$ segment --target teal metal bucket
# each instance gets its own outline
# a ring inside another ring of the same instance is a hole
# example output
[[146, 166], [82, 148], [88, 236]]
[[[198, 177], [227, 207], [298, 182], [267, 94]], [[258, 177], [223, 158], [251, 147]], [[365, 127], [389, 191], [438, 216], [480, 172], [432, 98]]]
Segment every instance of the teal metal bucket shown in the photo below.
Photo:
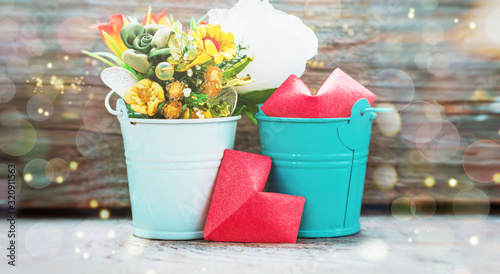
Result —
[[121, 99], [117, 100], [116, 111], [109, 106], [109, 99], [113, 92], [112, 90], [106, 98], [105, 105], [110, 113], [117, 116], [120, 123], [124, 144], [133, 222], [133, 234], [139, 237], [153, 239], [176, 240], [203, 239], [203, 232], [219, 167], [225, 149], [232, 149], [234, 145], [237, 121], [242, 116], [223, 118], [199, 119], [180, 120], [136, 119], [129, 118], [125, 102]]
[[268, 182], [269, 191], [305, 197], [306, 201], [299, 230], [298, 237], [314, 238], [319, 237], [336, 237], [350, 235], [360, 231], [360, 215], [367, 160], [369, 149], [372, 121], [376, 116], [376, 112], [386, 112], [388, 109], [371, 108], [366, 99], [361, 99], [353, 106], [350, 118], [290, 118], [268, 117], [261, 112], [255, 115], [258, 123], [261, 146], [261, 154], [269, 156], [272, 160], [272, 167]]

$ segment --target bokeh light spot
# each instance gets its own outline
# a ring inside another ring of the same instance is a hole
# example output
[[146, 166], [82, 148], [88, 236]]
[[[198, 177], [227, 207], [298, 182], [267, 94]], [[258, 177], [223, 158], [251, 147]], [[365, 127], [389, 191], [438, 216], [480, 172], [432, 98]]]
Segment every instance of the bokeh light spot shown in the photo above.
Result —
[[99, 216], [102, 220], [106, 220], [109, 219], [110, 215], [110, 213], [108, 209], [103, 209], [99, 212]]
[[396, 184], [398, 175], [396, 170], [392, 165], [388, 164], [381, 164], [374, 169], [373, 174], [373, 180], [376, 187], [381, 190], [389, 190], [393, 188]]
[[88, 30], [88, 26], [92, 25], [92, 22], [88, 19], [84, 17], [72, 17], [67, 19], [59, 25], [59, 28], [57, 34], [57, 39], [59, 44], [65, 52], [72, 54], [80, 54], [81, 50], [90, 50], [96, 42], [97, 32], [93, 32]]
[[39, 222], [31, 226], [27, 231], [24, 238], [26, 248], [31, 255], [37, 258], [45, 259], [50, 258], [57, 254], [61, 248], [62, 242], [62, 234], [59, 228], [52, 224], [45, 222]]
[[436, 210], [436, 203], [434, 199], [430, 196], [426, 194], [422, 194], [415, 196], [411, 201], [411, 211], [414, 216], [421, 219], [428, 218], [433, 216]]
[[21, 156], [26, 154], [32, 150], [36, 143], [37, 137], [36, 131], [32, 125], [28, 122], [24, 120], [20, 119], [9, 119], [0, 121], [0, 133], [2, 141], [6, 141], [1, 146], [2, 151], [7, 154], [13, 156]]
[[29, 183], [30, 182], [33, 180], [33, 176], [32, 174], [28, 172], [29, 173], [25, 173], [24, 176], [24, 180]]
[[377, 99], [381, 101], [386, 101], [397, 102], [397, 109], [400, 110], [404, 108], [413, 100], [415, 92], [415, 87], [412, 78], [405, 72], [401, 70], [397, 69], [386, 69], [381, 71], [375, 76], [374, 81], [374, 86], [372, 89], [375, 94], [377, 94]]
[[396, 136], [399, 132], [401, 128], [401, 118], [398, 111], [394, 105], [390, 103], [381, 103], [376, 105], [376, 107], [389, 108], [393, 109], [393, 112], [383, 113], [377, 113], [377, 119], [375, 119], [376, 124], [379, 129], [384, 135], [389, 137]]
[[448, 182], [448, 185], [451, 187], [456, 187], [457, 185], [457, 180], [454, 178], [450, 178]]
[[134, 237], [131, 237], [125, 242], [124, 247], [125, 254], [129, 257], [136, 257], [142, 254], [143, 253], [146, 246], [149, 242], [148, 240], [138, 239]]
[[391, 209], [391, 213], [394, 218], [402, 221], [406, 221], [412, 219], [413, 215], [411, 209], [411, 199], [407, 197], [400, 197], [396, 199], [392, 202]]
[[[451, 123], [445, 120], [438, 122], [432, 122], [437, 120], [431, 120], [433, 121], [424, 123], [417, 132], [417, 138], [416, 140], [417, 148], [424, 158], [433, 162], [444, 162], [452, 158], [457, 152], [460, 146], [460, 134], [455, 126]], [[440, 127], [434, 123], [438, 123], [441, 125], [438, 132], [438, 127]]]
[[493, 182], [497, 184], [500, 184], [500, 172], [498, 172], [494, 174], [493, 177]]
[[[402, 126], [400, 132], [403, 137], [408, 140], [415, 143], [419, 140], [421, 142], [431, 140], [439, 134], [442, 125], [442, 121], [441, 109], [437, 105], [423, 101], [414, 101], [408, 105], [408, 106], [401, 110], [400, 114], [402, 122]], [[425, 131], [421, 132], [420, 136], [417, 136], [419, 130], [426, 122], [427, 124]], [[424, 137], [426, 138], [423, 141], [418, 139]]]
[[13, 99], [14, 98], [16, 91], [16, 87], [14, 83], [11, 79], [4, 75], [0, 75], [0, 103], [6, 103]]
[[482, 190], [475, 188], [469, 188], [460, 191], [453, 199], [453, 212], [456, 218], [461, 219], [472, 221], [476, 221], [480, 222], [484, 220], [488, 215], [490, 210], [490, 203], [489, 198]]
[[475, 246], [477, 246], [480, 242], [479, 238], [476, 236], [471, 236], [469, 239], [469, 241], [470, 245]]
[[498, 31], [498, 18], [500, 18], [500, 9], [496, 9], [496, 10], [491, 11], [486, 18], [485, 24], [485, 28], [486, 32], [490, 39], [496, 42], [500, 42], [500, 34]]
[[71, 161], [69, 165], [70, 169], [73, 171], [77, 170], [78, 168], [78, 163], [75, 161]]
[[44, 95], [36, 95], [32, 97], [28, 100], [27, 107], [27, 112], [30, 118], [36, 121], [44, 121], [50, 118], [54, 110], [54, 107], [52, 102], [49, 97], [48, 97]]
[[107, 234], [107, 237], [111, 239], [115, 237], [116, 237], [116, 232], [113, 230], [109, 230]]
[[84, 236], [84, 232], [82, 231], [77, 231], [76, 233], [76, 237], [79, 239], [83, 238]]
[[58, 183], [62, 183], [69, 175], [70, 169], [69, 171], [68, 163], [63, 159], [59, 158], [55, 158], [48, 161], [45, 172], [47, 177], [51, 180]]
[[98, 206], [98, 201], [94, 199], [89, 202], [89, 206], [92, 208], [97, 208]]
[[500, 145], [490, 140], [480, 140], [473, 143], [467, 147], [463, 155], [462, 162], [463, 167], [467, 175], [472, 179], [480, 183], [491, 183], [494, 179], [494, 175], [500, 172]]
[[433, 176], [426, 176], [424, 179], [424, 185], [429, 188], [432, 188], [435, 184], [435, 180]]
[[32, 187], [37, 189], [44, 188], [49, 185], [51, 181], [46, 175], [46, 167], [48, 162], [43, 159], [33, 159], [26, 164], [24, 168], [23, 174], [28, 175], [26, 174], [31, 174], [27, 177], [32, 180], [25, 182]]
[[101, 159], [110, 153], [109, 150], [100, 149], [100, 145], [104, 137], [102, 132], [90, 130], [83, 126], [78, 130], [75, 141], [78, 151], [84, 156], [90, 159]]
[[389, 249], [387, 243], [382, 240], [378, 239], [365, 239], [360, 242], [357, 247], [358, 254], [364, 259], [368, 261], [379, 261], [383, 260], [387, 257]]

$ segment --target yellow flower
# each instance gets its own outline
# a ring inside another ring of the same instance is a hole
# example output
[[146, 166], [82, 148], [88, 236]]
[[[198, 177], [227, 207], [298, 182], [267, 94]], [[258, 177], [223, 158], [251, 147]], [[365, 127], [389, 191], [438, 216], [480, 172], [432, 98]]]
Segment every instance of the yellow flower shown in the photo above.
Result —
[[198, 64], [202, 64], [212, 59], [214, 60], [216, 64], [219, 64], [225, 60], [231, 60], [236, 54], [236, 47], [234, 41], [234, 37], [232, 33], [222, 31], [221, 26], [209, 24], [200, 26], [192, 33], [189, 34], [194, 38], [197, 45], [201, 50], [201, 54], [197, 57], [193, 63]]
[[146, 114], [152, 116], [158, 113], [158, 105], [165, 101], [165, 97], [163, 89], [159, 84], [148, 79], [143, 79], [134, 86], [128, 89], [125, 93], [125, 99], [126, 103], [130, 105], [131, 109], [142, 114]]
[[[212, 116], [210, 112], [208, 111], [203, 111], [199, 110], [196, 108], [191, 109], [187, 108], [185, 111], [183, 116], [182, 119], [195, 119], [212, 118]], [[202, 117], [199, 116], [201, 115]]]
[[204, 76], [205, 80], [205, 81], [202, 87], [202, 92], [212, 97], [213, 97], [217, 96], [220, 91], [222, 90], [222, 86], [221, 82], [223, 74], [222, 70], [216, 66], [209, 66]]
[[183, 97], [183, 94], [184, 84], [179, 81], [175, 81], [167, 85], [167, 91], [169, 95], [170, 99], [179, 99]]
[[168, 105], [164, 107], [163, 111], [163, 115], [168, 119], [175, 119], [179, 117], [182, 112], [183, 108], [183, 107], [182, 103], [179, 102], [174, 100], [175, 101], [171, 101]]

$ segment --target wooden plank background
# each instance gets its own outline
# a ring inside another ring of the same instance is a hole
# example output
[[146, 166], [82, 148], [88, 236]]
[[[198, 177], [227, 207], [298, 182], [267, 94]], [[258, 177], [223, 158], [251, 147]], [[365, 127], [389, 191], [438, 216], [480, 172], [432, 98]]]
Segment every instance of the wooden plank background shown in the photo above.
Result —
[[[383, 117], [373, 127], [364, 198], [364, 204], [389, 205], [397, 198], [406, 197], [426, 202], [446, 203], [460, 200], [460, 194], [471, 188], [479, 189], [469, 200], [483, 203], [500, 204], [500, 184], [475, 182], [464, 173], [462, 159], [465, 149], [476, 140], [491, 140], [499, 144], [500, 114], [499, 68], [500, 44], [491, 38], [491, 21], [500, 23], [500, 19], [489, 14], [500, 7], [495, 1], [451, 0], [347, 1], [301, 0], [270, 1], [276, 8], [298, 16], [315, 31], [320, 41], [319, 54], [310, 61], [302, 78], [312, 90], [317, 90], [334, 68], [340, 67], [358, 81], [379, 94], [378, 104], [389, 103], [400, 109], [412, 100], [412, 104], [397, 115]], [[103, 102], [107, 90], [97, 76], [103, 65], [80, 55], [80, 49], [104, 51], [105, 47], [97, 33], [88, 30], [88, 26], [97, 22], [105, 22], [109, 13], [120, 13], [141, 18], [150, 3], [155, 13], [165, 9], [186, 24], [191, 16], [198, 18], [214, 7], [229, 7], [236, 2], [231, 0], [201, 1], [197, 0], [151, 1], [83, 1], [55, 0], [45, 1], [21, 0], [17, 1], [2, 1], [0, 12], [0, 82], [4, 100], [15, 84], [15, 98], [0, 104], [1, 119], [5, 121], [9, 117], [24, 119], [32, 125], [36, 134], [36, 145], [29, 153], [16, 157], [0, 152], [0, 163], [16, 163], [19, 175], [23, 176], [23, 168], [30, 160], [59, 158], [79, 164], [62, 183], [53, 182], [43, 189], [31, 188], [23, 179], [18, 204], [21, 208], [88, 208], [90, 200], [96, 200], [100, 207], [128, 207], [129, 200], [122, 140], [117, 120], [105, 110]], [[422, 157], [415, 144], [398, 132], [399, 118], [406, 136], [414, 136], [418, 126], [432, 115], [450, 122], [459, 133], [460, 139], [454, 140], [455, 135], [440, 137], [434, 156], [439, 157], [440, 148], [449, 146], [458, 151], [451, 158], [441, 162], [434, 162]], [[257, 127], [247, 117], [238, 124], [236, 149], [256, 153], [260, 151]], [[45, 95], [52, 101], [53, 109], [48, 120], [38, 121], [27, 113], [34, 108], [27, 103], [34, 95]], [[500, 167], [500, 156], [484, 153], [498, 148], [493, 145], [476, 150], [476, 164]], [[15, 141], [17, 129], [3, 123], [0, 135], [0, 146], [4, 148]], [[384, 191], [383, 183], [388, 182], [393, 174], [397, 173], [397, 184]], [[382, 81], [382, 75], [396, 71], [400, 77]], [[457, 179], [456, 187], [449, 187], [449, 178]], [[401, 75], [407, 74], [412, 80], [409, 85]], [[0, 201], [5, 202], [6, 192], [0, 191]], [[2, 187], [6, 186], [6, 176], [2, 175]], [[398, 133], [391, 137], [390, 131]]]

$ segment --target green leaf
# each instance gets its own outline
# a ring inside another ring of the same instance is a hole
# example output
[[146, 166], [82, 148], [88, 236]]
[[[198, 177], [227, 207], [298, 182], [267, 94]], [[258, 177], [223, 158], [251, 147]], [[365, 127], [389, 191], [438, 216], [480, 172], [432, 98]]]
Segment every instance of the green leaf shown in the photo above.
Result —
[[208, 14], [205, 14], [204, 16], [199, 19], [196, 23], [196, 26], [199, 26], [208, 16]]
[[246, 103], [255, 104], [262, 104], [275, 92], [277, 88], [273, 88], [269, 89], [259, 90], [243, 92], [238, 94], [239, 95], [238, 100]]
[[249, 111], [245, 111], [246, 114], [252, 119], [255, 124], [258, 124], [258, 121], [254, 118], [254, 114], [256, 113], [252, 113]]
[[163, 101], [162, 103], [158, 105], [158, 109], [160, 113], [161, 112], [164, 106], [166, 101]]
[[243, 58], [238, 62], [232, 65], [229, 69], [225, 70], [223, 74], [223, 78], [222, 82], [224, 83], [228, 81], [234, 76], [235, 76], [241, 72], [252, 60], [254, 59], [247, 56]]
[[104, 38], [109, 44], [112, 50], [113, 51], [117, 53], [117, 54], [121, 54], [122, 52], [121, 50], [115, 42], [110, 36], [109, 34], [104, 31], [103, 30], [102, 34], [104, 37]]
[[196, 25], [196, 19], [195, 21], [194, 17], [191, 17], [190, 23], [190, 27], [191, 31], [195, 31]]
[[129, 112], [129, 117], [133, 118], [137, 118], [137, 115], [136, 117], [135, 113], [131, 108], [129, 104], [126, 104], [126, 106], [130, 113]]
[[89, 56], [101, 61], [108, 65], [112, 67], [119, 66], [124, 68], [128, 70], [132, 73], [140, 80], [143, 78], [139, 76], [135, 70], [134, 70], [115, 55], [108, 52], [90, 52], [83, 50], [82, 49], [82, 53]]
[[89, 56], [94, 58], [112, 67], [117, 66], [119, 65], [115, 64], [114, 64], [104, 58], [101, 57], [90, 52], [83, 50], [82, 49], [82, 53]]
[[138, 79], [139, 80], [143, 79], [137, 74], [135, 70], [128, 65], [115, 55], [108, 52], [94, 52], [95, 55], [102, 57], [107, 58], [113, 61], [120, 66], [128, 70], [134, 74]]

